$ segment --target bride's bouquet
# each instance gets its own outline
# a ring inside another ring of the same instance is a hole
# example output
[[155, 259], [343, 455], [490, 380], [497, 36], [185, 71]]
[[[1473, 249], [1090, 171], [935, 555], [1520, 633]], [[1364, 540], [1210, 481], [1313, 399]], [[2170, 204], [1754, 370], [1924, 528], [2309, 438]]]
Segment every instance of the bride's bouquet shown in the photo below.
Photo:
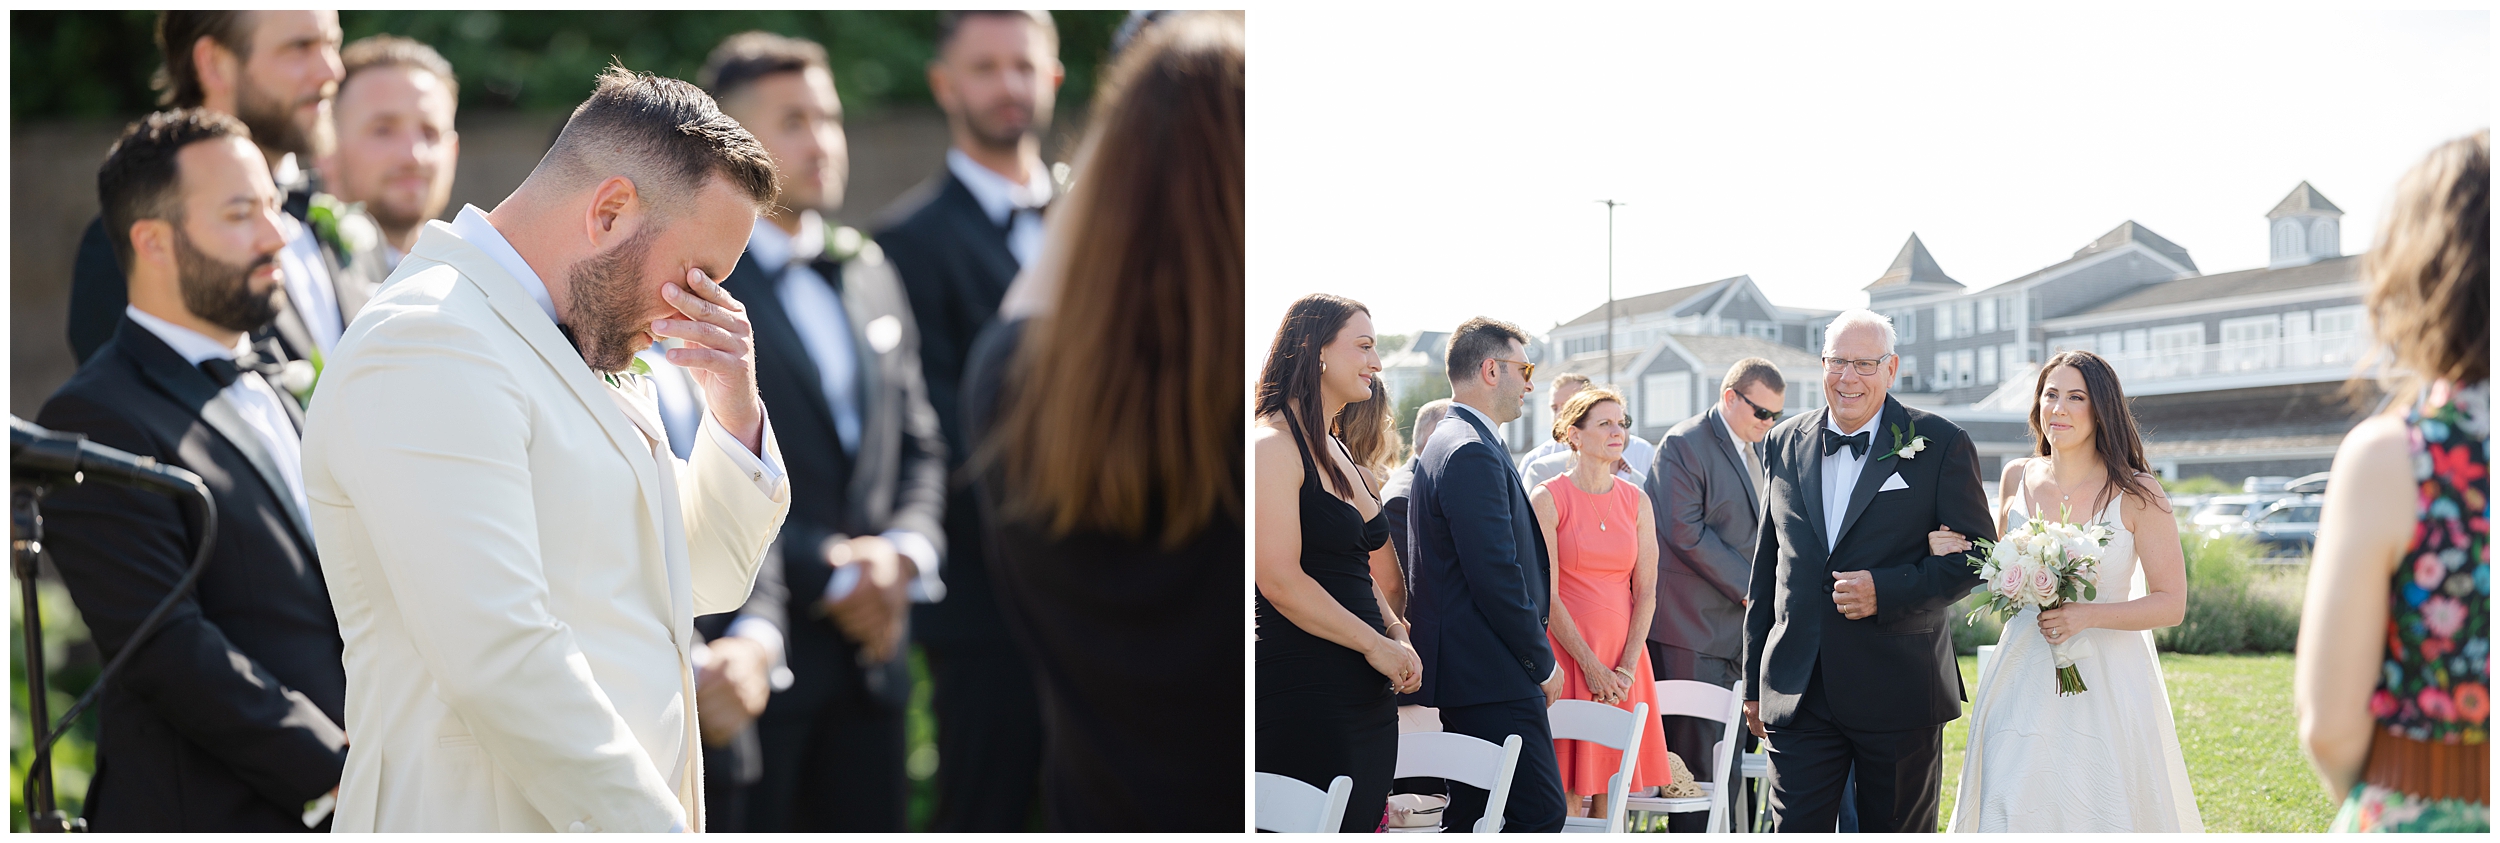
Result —
[[[1991, 612], [2003, 621], [2030, 607], [2045, 611], [2077, 600], [2090, 601], [2097, 597], [2097, 568], [2101, 551], [2111, 539], [2111, 532], [2103, 525], [2082, 526], [2065, 522], [2066, 512], [2059, 521], [2033, 519], [1993, 542], [1981, 539], [1972, 543], [1985, 553], [1969, 560], [1979, 570], [1989, 595], [1988, 603], [1971, 611], [1965, 623], [1973, 623], [1981, 612]], [[2094, 654], [2088, 638], [2070, 636], [2063, 642], [2053, 644], [2059, 695], [2072, 695], [2087, 690], [2074, 664]]]

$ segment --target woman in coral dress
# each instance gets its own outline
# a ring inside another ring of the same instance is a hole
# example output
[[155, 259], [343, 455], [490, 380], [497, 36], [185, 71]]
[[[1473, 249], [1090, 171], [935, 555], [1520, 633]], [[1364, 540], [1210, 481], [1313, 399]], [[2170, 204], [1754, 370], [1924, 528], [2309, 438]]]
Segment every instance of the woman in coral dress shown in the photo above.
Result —
[[[1653, 676], [1642, 637], [1631, 632], [1649, 629], [1655, 604], [1658, 546], [1650, 506], [1640, 489], [1610, 474], [1629, 439], [1629, 422], [1621, 395], [1601, 387], [1580, 390], [1556, 416], [1556, 430], [1578, 456], [1571, 470], [1531, 490], [1531, 504], [1555, 561], [1548, 632], [1566, 681], [1561, 698], [1597, 701], [1629, 710], [1641, 702], [1657, 711]], [[1602, 818], [1607, 808], [1602, 799], [1583, 809], [1583, 798], [1604, 793], [1609, 780], [1620, 768], [1622, 753], [1582, 741], [1555, 741], [1555, 755], [1572, 814]], [[1671, 784], [1669, 755], [1654, 721], [1642, 732], [1630, 790]]]

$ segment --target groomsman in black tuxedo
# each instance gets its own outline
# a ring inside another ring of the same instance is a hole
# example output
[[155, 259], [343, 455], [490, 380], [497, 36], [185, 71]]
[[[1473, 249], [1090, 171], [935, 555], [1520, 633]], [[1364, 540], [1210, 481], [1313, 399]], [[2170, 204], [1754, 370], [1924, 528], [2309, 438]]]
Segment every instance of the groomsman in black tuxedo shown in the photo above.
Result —
[[[972, 342], [992, 319], [1011, 280], [1036, 259], [1042, 244], [1042, 211], [1056, 189], [1039, 156], [1039, 133], [1047, 128], [1064, 70], [1057, 59], [1057, 34], [1047, 12], [942, 12], [936, 54], [927, 71], [932, 94], [948, 117], [952, 143], [943, 169], [897, 202], [876, 237], [900, 275], [920, 322], [922, 369], [945, 440], [949, 472], [962, 465], [971, 445], [962, 426], [959, 395]], [[1042, 739], [1038, 697], [1020, 651], [1010, 640], [987, 576], [978, 509], [969, 483], [949, 494], [944, 534], [952, 557], [965, 562], [950, 567], [946, 600], [914, 609], [913, 626], [932, 675], [939, 748], [937, 831], [1010, 831], [1024, 829], [1036, 809]]]
[[[286, 360], [306, 361], [329, 348], [386, 276], [377, 226], [322, 192], [313, 165], [333, 146], [332, 103], [343, 73], [337, 13], [327, 10], [219, 11], [178, 10], [159, 13], [157, 39], [163, 63], [158, 79], [166, 106], [200, 108], [237, 117], [245, 127], [282, 195], [284, 243], [278, 257], [286, 292], [277, 317], [258, 334], [275, 338]], [[82, 366], [115, 333], [125, 304], [124, 265], [116, 260], [115, 237], [98, 218], [83, 235], [73, 267], [68, 337]], [[298, 367], [292, 388], [309, 386], [309, 369]]]
[[[84, 804], [95, 831], [306, 831], [307, 805], [337, 787], [345, 758], [343, 645], [309, 530], [300, 460], [301, 413], [294, 401], [265, 379], [246, 338], [275, 315], [280, 286], [277, 255], [284, 246], [278, 192], [242, 123], [203, 109], [153, 113], [125, 132], [98, 173], [103, 212], [122, 264], [131, 267], [126, 304], [111, 338], [38, 412], [38, 424], [190, 470], [205, 480], [216, 504], [216, 541], [199, 582], [105, 688], [100, 705], [100, 758]], [[204, 528], [184, 504], [146, 492], [92, 483], [57, 488], [45, 503], [48, 542], [69, 592], [106, 659], [134, 645], [130, 636], [185, 573]]]
[[1823, 386], [1828, 407], [1782, 422], [1764, 440], [1765, 506], [1754, 553], [1746, 623], [1745, 710], [1753, 732], [1768, 741], [1775, 826], [1779, 831], [1831, 831], [1854, 764], [1858, 820], [1865, 831], [1932, 832], [1938, 829], [1943, 725], [1961, 716], [1965, 692], [1950, 641], [1951, 606], [1982, 581], [1960, 556], [1932, 556], [1926, 535], [1935, 523], [1976, 538], [1995, 539], [1973, 445], [1966, 432], [1939, 416], [1906, 407], [1886, 395], [1898, 369], [1895, 333], [1887, 318], [1862, 309], [1842, 313], [1826, 330]]
[[947, 548], [945, 447], [923, 382], [920, 333], [910, 300], [878, 245], [824, 218], [841, 207], [849, 166], [839, 104], [823, 48], [815, 43], [752, 31], [726, 39], [712, 54], [699, 78], [728, 114], [753, 132], [784, 174], [781, 207], [756, 223], [746, 253], [723, 286], [746, 305], [754, 330], [759, 389], [781, 438], [793, 502], [774, 553], [783, 580], [771, 595], [761, 584], [741, 614], [751, 619], [780, 614], [792, 684], [775, 694], [760, 716], [761, 776], [749, 798], [747, 831], [904, 831], [907, 796], [905, 711], [912, 686], [905, 653], [910, 604], [944, 597], [940, 554]]

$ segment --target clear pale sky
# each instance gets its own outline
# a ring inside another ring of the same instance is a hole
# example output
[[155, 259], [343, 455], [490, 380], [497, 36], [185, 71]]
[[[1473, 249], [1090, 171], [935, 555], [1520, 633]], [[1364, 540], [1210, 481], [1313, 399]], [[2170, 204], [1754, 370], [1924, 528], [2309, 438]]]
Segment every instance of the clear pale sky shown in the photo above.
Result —
[[1248, 335], [1254, 372], [1286, 305], [1307, 292], [1332, 292], [1365, 302], [1383, 333], [1447, 329], [1478, 313], [1508, 319], [1536, 333], [1605, 303], [1607, 197], [1631, 203], [1615, 212], [1614, 286], [1618, 298], [1748, 273], [1781, 305], [1852, 308], [1914, 230], [1949, 275], [1978, 290], [2059, 261], [2129, 218], [2185, 247], [2206, 274], [2263, 266], [2268, 246], [2263, 214], [2304, 178], [2343, 210], [2344, 252], [2365, 251], [2395, 180], [2435, 144], [2489, 125], [2491, 27], [2488, 12], [2360, 13], [2314, 11], [1872, 12], [1328, 12], [1262, 10], [1251, 16], [1261, 62], [1251, 99]]

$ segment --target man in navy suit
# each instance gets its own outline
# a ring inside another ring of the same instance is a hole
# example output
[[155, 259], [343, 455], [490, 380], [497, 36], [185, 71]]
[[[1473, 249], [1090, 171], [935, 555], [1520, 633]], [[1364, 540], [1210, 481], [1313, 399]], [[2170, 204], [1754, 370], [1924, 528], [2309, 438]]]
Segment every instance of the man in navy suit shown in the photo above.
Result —
[[[1520, 478], [1495, 432], [1496, 426], [1519, 417], [1525, 395], [1532, 390], [1523, 334], [1517, 327], [1478, 316], [1454, 331], [1446, 358], [1453, 391], [1451, 410], [1432, 433], [1414, 474], [1408, 524], [1412, 579], [1408, 601], [1412, 637], [1424, 666], [1418, 703], [1439, 708], [1444, 729], [1500, 744], [1512, 734], [1524, 740], [1504, 814], [1504, 831], [1555, 832], [1564, 828], [1564, 798], [1546, 710], [1564, 685], [1546, 634], [1549, 557]], [[1484, 811], [1488, 792], [1453, 781], [1443, 828], [1468, 832]]]

